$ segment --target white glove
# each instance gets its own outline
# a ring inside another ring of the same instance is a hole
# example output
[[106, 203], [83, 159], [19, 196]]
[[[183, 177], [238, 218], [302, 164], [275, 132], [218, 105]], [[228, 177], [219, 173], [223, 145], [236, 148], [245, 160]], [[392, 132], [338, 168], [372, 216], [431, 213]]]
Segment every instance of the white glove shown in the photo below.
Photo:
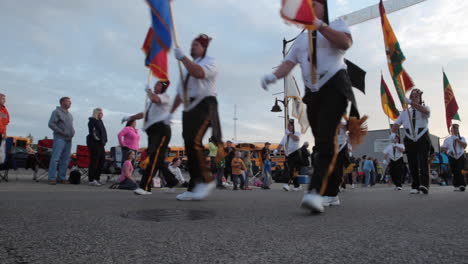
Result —
[[405, 98], [405, 102], [408, 104], [411, 104], [412, 102], [413, 101], [409, 98]]
[[276, 156], [277, 156], [278, 152], [278, 150], [276, 149], [274, 150], [273, 151], [273, 155]]
[[317, 29], [321, 29], [322, 27], [327, 25], [326, 23], [321, 20], [317, 18], [314, 20], [314, 25], [315, 25]]
[[389, 137], [390, 140], [393, 144], [394, 138], [395, 140], [396, 134], [395, 133], [391, 133]]
[[124, 123], [129, 121], [130, 119], [130, 117], [128, 116], [126, 116], [122, 118], [121, 123]]
[[186, 57], [181, 48], [175, 48], [174, 51], [175, 56], [177, 60], [181, 60], [185, 57]]
[[262, 88], [266, 91], [268, 91], [268, 85], [276, 82], [277, 80], [277, 78], [273, 73], [269, 73], [271, 74], [266, 75], [262, 78], [261, 83]]
[[172, 121], [172, 113], [170, 113], [163, 122], [163, 123], [167, 125], [171, 125], [172, 123], [171, 119]]
[[148, 84], [146, 84], [144, 89], [145, 93], [147, 93], [151, 91], [151, 90]]

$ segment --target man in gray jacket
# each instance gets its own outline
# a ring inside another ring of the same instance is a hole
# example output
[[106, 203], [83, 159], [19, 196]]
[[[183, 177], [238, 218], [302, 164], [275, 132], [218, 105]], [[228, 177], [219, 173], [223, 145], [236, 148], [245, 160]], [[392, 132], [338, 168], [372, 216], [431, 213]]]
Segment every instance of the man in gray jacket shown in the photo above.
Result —
[[[73, 118], [71, 114], [68, 110], [71, 106], [71, 99], [68, 97], [62, 97], [60, 100], [60, 107], [58, 107], [53, 111], [48, 124], [49, 128], [53, 130], [53, 147], [52, 154], [49, 166], [48, 176], [49, 184], [55, 185], [57, 183], [65, 183], [66, 179], [66, 173], [71, 150], [72, 140], [75, 133], [73, 126]], [[56, 178], [57, 174], [57, 168], [58, 170], [58, 179]]]

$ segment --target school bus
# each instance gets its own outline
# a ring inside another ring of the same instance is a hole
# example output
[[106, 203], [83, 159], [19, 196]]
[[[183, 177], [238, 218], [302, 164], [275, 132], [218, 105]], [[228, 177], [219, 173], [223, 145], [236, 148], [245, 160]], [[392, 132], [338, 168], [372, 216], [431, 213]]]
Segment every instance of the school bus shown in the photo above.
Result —
[[[251, 158], [254, 164], [253, 169], [255, 175], [262, 166], [262, 150], [264, 147], [264, 143], [239, 143], [235, 145], [235, 149], [242, 152], [244, 157], [245, 152], [251, 151]], [[272, 162], [276, 163], [276, 167], [272, 167], [274, 172], [278, 168], [284, 169], [284, 165], [285, 159], [284, 150], [280, 150], [276, 156], [272, 154], [270, 158]], [[273, 143], [270, 146], [271, 152], [278, 147], [279, 144]]]

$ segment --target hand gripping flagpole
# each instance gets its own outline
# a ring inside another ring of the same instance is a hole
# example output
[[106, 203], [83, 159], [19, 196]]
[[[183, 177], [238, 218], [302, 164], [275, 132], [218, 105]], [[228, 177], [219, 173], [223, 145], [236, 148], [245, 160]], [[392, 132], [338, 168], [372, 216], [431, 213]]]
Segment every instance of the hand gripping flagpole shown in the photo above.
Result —
[[[183, 89], [183, 100], [184, 108], [187, 108], [188, 106], [188, 90], [184, 81], [184, 78], [182, 69], [182, 65], [181, 61], [178, 60], [178, 65], [180, 77], [181, 84]], [[176, 48], [180, 48], [179, 47], [176, 30], [175, 22], [172, 9], [172, 1], [169, 1], [170, 3], [171, 20], [172, 24], [172, 30], [175, 46]]]

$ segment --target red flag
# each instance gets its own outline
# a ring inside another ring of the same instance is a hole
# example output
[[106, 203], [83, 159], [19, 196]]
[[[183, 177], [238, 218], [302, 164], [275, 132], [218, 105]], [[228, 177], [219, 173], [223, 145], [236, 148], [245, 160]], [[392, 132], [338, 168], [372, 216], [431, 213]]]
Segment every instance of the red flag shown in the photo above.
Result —
[[314, 10], [312, 6], [312, 0], [282, 0], [282, 7], [280, 13], [283, 19], [289, 22], [293, 23], [310, 30], [315, 30], [314, 22], [316, 17], [315, 16]]

